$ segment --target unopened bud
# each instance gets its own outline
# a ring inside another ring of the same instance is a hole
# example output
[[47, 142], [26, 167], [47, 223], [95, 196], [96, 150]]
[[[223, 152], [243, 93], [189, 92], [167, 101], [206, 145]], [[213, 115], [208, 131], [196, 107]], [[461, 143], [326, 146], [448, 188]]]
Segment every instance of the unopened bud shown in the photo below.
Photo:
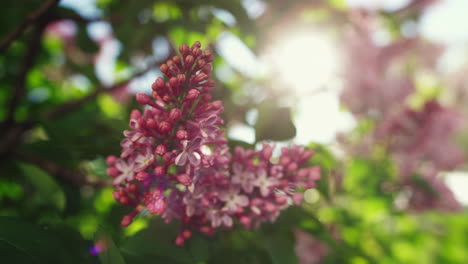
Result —
[[158, 124], [157, 123], [154, 119], [150, 118], [146, 120], [146, 127], [154, 129], [157, 129], [158, 128]]
[[142, 182], [148, 180], [150, 176], [149, 173], [148, 173], [144, 171], [141, 171], [137, 173], [135, 177], [138, 181]]
[[147, 105], [152, 103], [152, 100], [151, 99], [147, 94], [143, 93], [137, 93], [136, 96], [136, 100], [142, 105]]
[[192, 48], [196, 48], [194, 47], [198, 48], [201, 48], [201, 44], [200, 41], [195, 41], [192, 46]]
[[173, 108], [169, 114], [169, 118], [171, 121], [175, 121], [179, 119], [180, 119], [180, 118], [182, 114], [181, 110], [180, 110], [176, 108], [174, 108], [174, 110]]
[[117, 159], [117, 157], [113, 155], [111, 155], [107, 157], [106, 160], [106, 164], [109, 166], [113, 166], [115, 163]]
[[180, 235], [178, 235], [175, 240], [175, 244], [178, 246], [182, 246], [185, 242], [185, 239]]
[[133, 109], [130, 115], [130, 119], [137, 119], [141, 117], [141, 112], [138, 110], [134, 109], [134, 111]]
[[113, 167], [109, 167], [108, 169], [107, 167], [107, 172], [108, 176], [112, 178], [116, 178], [120, 173], [120, 172], [117, 168]]
[[164, 134], [168, 133], [172, 128], [171, 124], [165, 121], [162, 121], [159, 125], [159, 131]]
[[162, 156], [166, 153], [167, 149], [165, 145], [161, 144], [157, 146], [155, 152], [157, 155]]
[[189, 90], [187, 95], [186, 98], [186, 99], [191, 100], [195, 100], [200, 95], [200, 91], [199, 91], [196, 89], [192, 89], [190, 90]]
[[131, 214], [127, 215], [125, 215], [122, 219], [120, 224], [122, 227], [126, 227], [130, 225], [133, 221], [134, 216]]
[[160, 67], [160, 71], [165, 74], [168, 72], [169, 68], [169, 66], [165, 64], [162, 64]]
[[152, 86], [152, 89], [155, 90], [164, 89], [165, 85], [165, 82], [163, 78], [159, 77], [155, 80], [155, 81]]
[[165, 168], [162, 166], [159, 166], [155, 167], [153, 171], [154, 171], [154, 172], [157, 177], [161, 177], [165, 175]]
[[185, 69], [190, 69], [192, 66], [195, 60], [193, 56], [192, 55], [188, 55], [185, 59], [184, 63], [185, 65]]
[[180, 46], [179, 49], [180, 53], [184, 55], [185, 54], [189, 51], [189, 49], [188, 45], [184, 44]]
[[189, 175], [185, 174], [181, 174], [176, 176], [178, 182], [183, 185], [185, 186], [189, 186], [192, 182], [191, 177], [190, 179]]
[[180, 140], [186, 140], [188, 138], [188, 134], [186, 130], [178, 130], [176, 133], [176, 138]]

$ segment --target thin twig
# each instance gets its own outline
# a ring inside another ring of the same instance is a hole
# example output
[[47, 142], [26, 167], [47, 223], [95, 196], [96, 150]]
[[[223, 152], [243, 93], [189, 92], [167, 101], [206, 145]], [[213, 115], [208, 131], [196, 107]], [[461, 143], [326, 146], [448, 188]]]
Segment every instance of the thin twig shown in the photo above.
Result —
[[100, 187], [105, 186], [109, 186], [110, 182], [103, 179], [91, 179], [86, 175], [79, 171], [70, 169], [48, 160], [41, 157], [32, 155], [28, 153], [15, 153], [15, 155], [18, 159], [35, 165], [51, 175], [62, 179], [70, 182], [78, 186], [89, 185]]
[[92, 92], [86, 96], [78, 99], [69, 101], [63, 104], [56, 107], [50, 111], [44, 114], [45, 120], [51, 120], [56, 119], [68, 113], [77, 109], [82, 105], [87, 102], [95, 99], [99, 95], [103, 93], [111, 93], [121, 88], [126, 85], [131, 81], [136, 78], [141, 76], [146, 73], [153, 68], [154, 64], [147, 68], [135, 74], [128, 79], [124, 81], [117, 83], [112, 86], [107, 88], [103, 86], [99, 86]]
[[41, 38], [45, 27], [45, 23], [41, 23], [36, 30], [33, 35], [31, 40], [29, 41], [28, 50], [25, 56], [24, 56], [20, 70], [13, 86], [14, 90], [11, 97], [7, 110], [6, 118], [2, 126], [3, 129], [8, 128], [14, 121], [14, 115], [17, 108], [21, 100], [24, 96], [26, 91], [26, 78], [27, 74], [31, 68], [34, 64], [36, 58], [41, 45], [40, 44]]
[[29, 14], [23, 22], [19, 24], [16, 28], [5, 37], [0, 44], [0, 53], [1, 53], [7, 50], [11, 43], [19, 37], [29, 26], [33, 24], [59, 2], [59, 0], [48, 0], [38, 9]]

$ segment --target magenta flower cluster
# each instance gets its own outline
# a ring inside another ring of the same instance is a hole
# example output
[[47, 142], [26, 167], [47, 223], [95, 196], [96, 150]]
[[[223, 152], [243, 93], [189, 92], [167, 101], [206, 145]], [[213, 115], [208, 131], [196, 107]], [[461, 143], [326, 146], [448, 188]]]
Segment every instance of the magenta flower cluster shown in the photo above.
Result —
[[342, 101], [358, 119], [366, 119], [375, 121], [375, 131], [362, 141], [361, 146], [352, 146], [353, 150], [362, 149], [367, 152], [377, 144], [384, 146], [398, 167], [400, 176], [399, 183], [403, 189], [409, 191], [408, 206], [409, 210], [420, 211], [428, 209], [455, 210], [462, 208], [440, 176], [440, 172], [452, 170], [461, 165], [465, 159], [463, 151], [453, 140], [462, 127], [463, 119], [455, 110], [441, 104], [434, 98], [426, 100], [421, 108], [416, 109], [409, 106], [407, 102], [410, 95], [415, 93], [416, 82], [408, 72], [407, 59], [411, 54], [411, 63], [418, 63], [428, 69], [434, 68], [437, 57], [441, 48], [416, 38], [404, 40], [397, 40], [386, 45], [377, 45], [371, 37], [375, 31], [372, 17], [363, 14], [356, 19], [356, 29], [349, 34], [347, 41], [348, 46], [349, 62], [346, 68], [346, 85], [341, 95]]
[[175, 56], [160, 67], [161, 71], [168, 79], [158, 78], [152, 86], [151, 96], [141, 93], [136, 95], [137, 102], [145, 106], [144, 111], [132, 110], [129, 124], [130, 130], [124, 132], [125, 138], [121, 141], [122, 151], [120, 157], [110, 156], [106, 160], [109, 166], [108, 175], [113, 178], [113, 183], [116, 188], [113, 195], [119, 203], [134, 207], [133, 211], [122, 219], [121, 226], [127, 226], [132, 223], [134, 217], [143, 212], [160, 215], [167, 222], [177, 219], [183, 223], [175, 242], [178, 246], [190, 238], [193, 230], [210, 235], [220, 228], [231, 228], [236, 221], [246, 228], [256, 228], [263, 221], [274, 221], [282, 210], [301, 201], [302, 196], [298, 189], [306, 189], [315, 187], [315, 183], [320, 177], [320, 167], [303, 167], [314, 152], [299, 146], [284, 147], [279, 157], [273, 158], [273, 145], [263, 144], [262, 150], [248, 150], [238, 147], [231, 153], [222, 129], [223, 120], [219, 115], [224, 109], [221, 101], [212, 101], [211, 93], [215, 81], [209, 80], [212, 69], [213, 56], [210, 51], [203, 51], [198, 41], [191, 46], [183, 45], [179, 48], [180, 56]]

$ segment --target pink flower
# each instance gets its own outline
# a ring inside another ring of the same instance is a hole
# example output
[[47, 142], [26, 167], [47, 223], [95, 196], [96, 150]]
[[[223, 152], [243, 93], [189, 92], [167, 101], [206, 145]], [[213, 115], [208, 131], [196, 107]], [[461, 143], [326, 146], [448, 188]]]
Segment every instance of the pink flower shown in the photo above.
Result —
[[253, 191], [254, 185], [254, 173], [244, 170], [242, 170], [242, 166], [240, 164], [236, 163], [233, 166], [234, 177], [233, 175], [232, 180], [233, 184], [237, 184], [241, 185], [245, 192], [250, 193]]
[[227, 190], [223, 192], [221, 192], [219, 196], [220, 200], [225, 202], [225, 207], [228, 211], [232, 212], [236, 211], [238, 206], [243, 207], [247, 206], [249, 202], [249, 199], [244, 195], [239, 194], [239, 189], [235, 187], [232, 187]]
[[328, 251], [327, 245], [323, 242], [319, 240], [314, 238], [309, 234], [305, 232], [300, 230], [296, 230], [295, 233], [296, 244], [294, 249], [297, 256], [298, 256], [298, 260], [300, 264], [317, 264], [322, 263], [322, 261], [325, 257]]
[[158, 188], [155, 188], [151, 193], [147, 193], [146, 197], [145, 195], [145, 200], [146, 206], [149, 212], [153, 214], [162, 214], [166, 209], [166, 205], [162, 191]]
[[[297, 176], [305, 163], [313, 153], [300, 146], [283, 148], [279, 163], [273, 163], [273, 145], [264, 144], [262, 150], [247, 150], [237, 147], [232, 155], [224, 131], [219, 128], [224, 122], [219, 116], [223, 109], [222, 101], [212, 101], [211, 93], [215, 83], [207, 78], [211, 76], [213, 56], [210, 51], [202, 51], [200, 43], [196, 42], [190, 48], [186, 45], [180, 46], [181, 55], [173, 57], [159, 68], [168, 80], [158, 77], [151, 87], [152, 91], [137, 95], [137, 101], [146, 106], [143, 113], [137, 110], [132, 111], [129, 125], [131, 130], [124, 132], [125, 138], [121, 143], [122, 151], [120, 159], [111, 156], [107, 159], [109, 176], [114, 178], [114, 184], [119, 188], [112, 193], [116, 201], [124, 205], [134, 207], [133, 211], [122, 220], [122, 226], [129, 226], [136, 215], [146, 208], [150, 214], [160, 214], [167, 224], [175, 219], [181, 220], [183, 226], [175, 241], [180, 246], [190, 237], [193, 230], [212, 236], [218, 227], [231, 228], [236, 220], [248, 228], [258, 227], [262, 222], [275, 220], [282, 211], [290, 206], [289, 200], [294, 198], [296, 193], [283, 190], [311, 179]], [[271, 193], [273, 189], [282, 191], [281, 195]]]
[[212, 227], [216, 227], [215, 228], [220, 226], [223, 225], [227, 227], [231, 227], [233, 224], [233, 222], [231, 216], [226, 212], [225, 212], [218, 210], [210, 210], [210, 213], [209, 211], [208, 216], [212, 224]]
[[203, 138], [215, 138], [216, 134], [216, 132], [220, 129], [215, 125], [217, 122], [218, 118], [215, 114], [198, 122], [190, 122], [191, 125], [195, 127]]
[[198, 137], [191, 141], [185, 141], [187, 140], [182, 141], [183, 147], [183, 151], [177, 156], [175, 160], [175, 164], [179, 166], [183, 166], [187, 163], [187, 159], [191, 165], [195, 167], [199, 166], [200, 164], [201, 159], [200, 154], [196, 151], [198, 151], [201, 145], [202, 139]]
[[278, 180], [277, 179], [272, 177], [268, 177], [266, 170], [262, 168], [257, 171], [257, 177], [254, 182], [254, 185], [257, 186], [260, 190], [261, 195], [265, 197], [269, 195], [273, 187], [277, 184], [278, 184]]
[[154, 162], [154, 156], [151, 152], [151, 149], [149, 148], [145, 148], [142, 153], [138, 153], [135, 158], [135, 165], [134, 170], [137, 172], [141, 171], [145, 169], [149, 166]]
[[117, 168], [120, 172], [120, 173], [113, 181], [113, 185], [117, 185], [125, 181], [129, 181], [133, 180], [134, 176], [135, 169], [134, 159], [129, 159], [127, 163], [126, 161], [121, 159], [117, 159], [115, 163], [115, 168]]

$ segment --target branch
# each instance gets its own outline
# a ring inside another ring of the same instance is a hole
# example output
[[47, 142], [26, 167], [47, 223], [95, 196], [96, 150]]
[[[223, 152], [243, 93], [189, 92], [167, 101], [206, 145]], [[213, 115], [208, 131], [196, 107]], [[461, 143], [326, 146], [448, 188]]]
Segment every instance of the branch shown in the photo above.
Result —
[[102, 179], [92, 179], [88, 177], [84, 174], [78, 171], [69, 169], [58, 164], [43, 158], [26, 153], [15, 153], [15, 156], [21, 160], [35, 165], [50, 174], [79, 186], [88, 185], [96, 186], [97, 187], [110, 186], [110, 182]]
[[26, 78], [27, 74], [33, 65], [38, 54], [39, 49], [41, 44], [40, 43], [42, 34], [46, 24], [41, 24], [36, 30], [33, 35], [31, 40], [29, 41], [28, 50], [26, 54], [23, 59], [21, 67], [15, 82], [13, 86], [14, 90], [9, 103], [7, 110], [6, 119], [2, 125], [4, 129], [9, 127], [14, 121], [14, 117], [15, 111], [20, 102], [22, 97], [24, 97], [26, 90]]
[[135, 78], [139, 77], [148, 72], [156, 64], [152, 64], [147, 68], [135, 74], [128, 79], [124, 81], [117, 83], [112, 86], [108, 88], [101, 86], [97, 87], [94, 91], [89, 94], [88, 95], [78, 99], [69, 101], [63, 104], [58, 106], [49, 112], [45, 113], [45, 119], [50, 120], [56, 119], [66, 114], [79, 108], [83, 104], [89, 101], [93, 100], [102, 93], [111, 93], [121, 88], [126, 85]]
[[28, 15], [24, 21], [20, 24], [19, 23], [18, 27], [8, 34], [4, 40], [0, 43], [0, 53], [1, 53], [7, 50], [11, 43], [21, 35], [24, 31], [26, 29], [31, 25], [33, 24], [48, 11], [53, 7], [60, 1], [58, 0], [48, 0], [38, 9]]

